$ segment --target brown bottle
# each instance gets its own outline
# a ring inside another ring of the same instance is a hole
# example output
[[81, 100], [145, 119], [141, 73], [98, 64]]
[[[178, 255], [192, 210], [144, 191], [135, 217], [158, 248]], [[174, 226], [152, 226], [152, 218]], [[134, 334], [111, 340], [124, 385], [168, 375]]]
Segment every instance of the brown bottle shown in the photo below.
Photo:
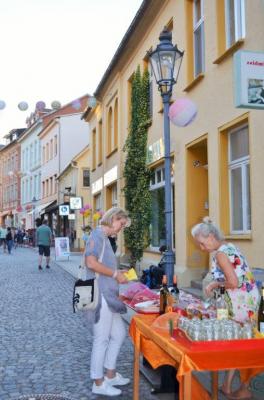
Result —
[[165, 275], [163, 275], [162, 284], [162, 286], [160, 290], [160, 308], [159, 312], [160, 314], [164, 314], [166, 311], [166, 310], [168, 303], [168, 297], [170, 294], [169, 289], [168, 291], [167, 280], [167, 276]]

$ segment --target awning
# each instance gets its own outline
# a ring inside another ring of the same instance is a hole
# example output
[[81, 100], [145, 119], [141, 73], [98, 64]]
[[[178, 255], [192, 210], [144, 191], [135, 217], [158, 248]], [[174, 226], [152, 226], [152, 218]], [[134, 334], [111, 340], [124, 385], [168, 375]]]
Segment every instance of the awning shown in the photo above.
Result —
[[35, 211], [41, 215], [45, 213], [46, 211], [44, 210], [52, 204], [56, 202], [56, 200], [54, 201], [48, 202], [40, 205], [36, 207]]
[[57, 209], [58, 207], [56, 199], [55, 201], [54, 201], [47, 203], [40, 213], [41, 214], [48, 213]]

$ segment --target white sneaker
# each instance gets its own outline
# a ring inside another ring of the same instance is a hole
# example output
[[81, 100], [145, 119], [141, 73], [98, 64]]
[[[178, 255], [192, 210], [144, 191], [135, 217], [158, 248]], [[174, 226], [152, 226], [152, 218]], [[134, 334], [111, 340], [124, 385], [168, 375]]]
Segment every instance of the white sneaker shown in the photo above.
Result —
[[115, 386], [121, 386], [126, 385], [130, 383], [130, 379], [128, 378], [123, 377], [122, 375], [117, 372], [115, 377], [110, 379], [109, 377], [108, 379], [106, 375], [104, 378], [108, 385]]
[[97, 386], [94, 382], [92, 388], [92, 393], [97, 394], [99, 394], [107, 396], [117, 396], [121, 394], [122, 393], [120, 389], [113, 387], [110, 385], [104, 380], [102, 384]]

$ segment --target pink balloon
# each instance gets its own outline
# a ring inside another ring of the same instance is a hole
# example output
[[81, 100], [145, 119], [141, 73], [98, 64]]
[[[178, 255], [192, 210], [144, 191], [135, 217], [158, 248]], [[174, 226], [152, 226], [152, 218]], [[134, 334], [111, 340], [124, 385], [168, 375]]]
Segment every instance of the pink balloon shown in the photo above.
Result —
[[180, 127], [184, 127], [189, 125], [195, 118], [197, 114], [197, 108], [196, 104], [192, 101], [186, 98], [179, 98], [170, 106], [169, 110], [169, 114], [168, 114], [171, 122], [175, 125]]

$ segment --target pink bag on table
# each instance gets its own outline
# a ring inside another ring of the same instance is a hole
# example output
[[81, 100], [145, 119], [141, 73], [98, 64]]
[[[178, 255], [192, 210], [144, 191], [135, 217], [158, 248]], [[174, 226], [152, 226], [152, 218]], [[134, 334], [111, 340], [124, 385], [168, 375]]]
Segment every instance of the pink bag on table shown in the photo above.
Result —
[[159, 300], [159, 294], [155, 293], [147, 287], [145, 289], [139, 292], [137, 292], [130, 303], [130, 304], [133, 308], [135, 304], [150, 300]]
[[122, 293], [122, 296], [126, 297], [126, 298], [131, 300], [137, 293], [142, 291], [147, 288], [147, 286], [140, 282], [136, 282], [129, 285], [127, 289]]

